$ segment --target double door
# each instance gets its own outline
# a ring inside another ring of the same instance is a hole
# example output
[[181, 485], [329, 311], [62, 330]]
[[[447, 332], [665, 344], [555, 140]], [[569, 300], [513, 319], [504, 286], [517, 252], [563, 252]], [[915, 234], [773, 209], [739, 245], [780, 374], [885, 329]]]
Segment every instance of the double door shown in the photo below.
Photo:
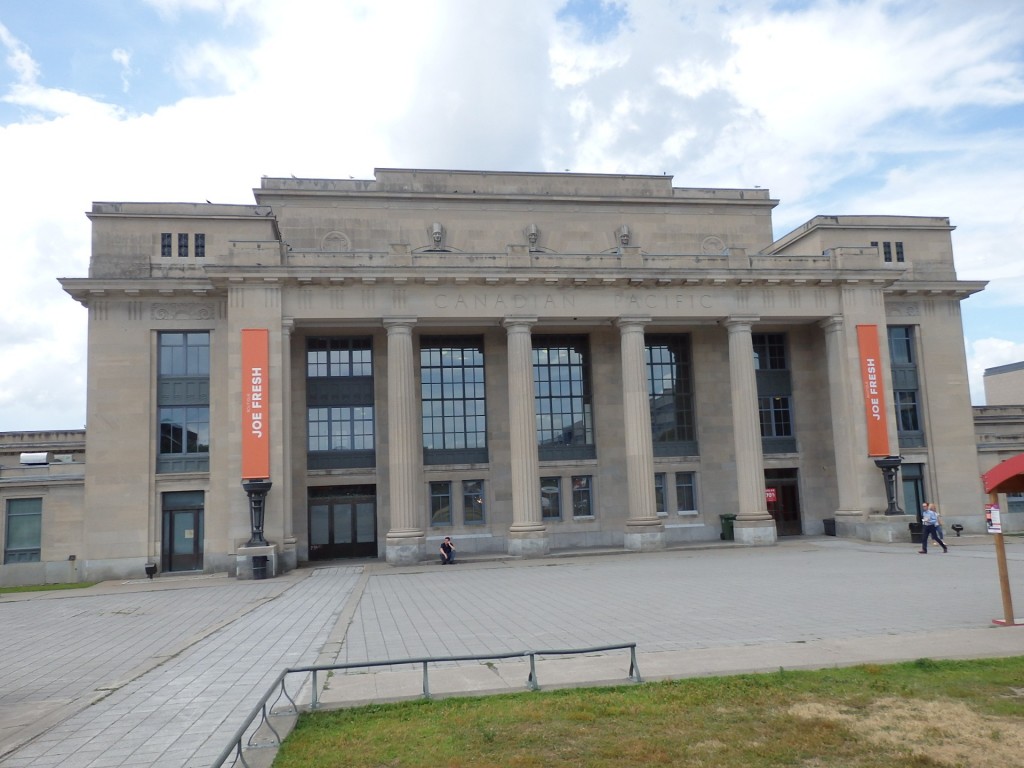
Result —
[[327, 488], [310, 488], [308, 501], [309, 519], [309, 560], [373, 557], [377, 556], [376, 496], [374, 486], [335, 486]]

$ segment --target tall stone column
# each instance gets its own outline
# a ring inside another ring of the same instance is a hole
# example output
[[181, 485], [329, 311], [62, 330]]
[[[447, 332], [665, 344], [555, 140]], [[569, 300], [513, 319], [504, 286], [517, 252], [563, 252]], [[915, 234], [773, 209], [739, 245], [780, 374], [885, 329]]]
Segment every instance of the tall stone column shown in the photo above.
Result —
[[509, 317], [502, 322], [507, 331], [508, 357], [510, 438], [513, 522], [509, 529], [508, 550], [510, 554], [528, 557], [545, 555], [549, 549], [548, 533], [541, 516], [538, 450], [536, 435], [531, 329], [536, 322], [536, 317]]
[[425, 555], [425, 536], [418, 507], [418, 490], [422, 474], [422, 449], [417, 417], [412, 334], [416, 319], [406, 317], [384, 318], [384, 325], [387, 330], [388, 467], [391, 526], [386, 538], [386, 561], [394, 565], [405, 565], [419, 563]]
[[281, 475], [281, 493], [283, 500], [282, 571], [289, 571], [297, 568], [296, 538], [294, 534], [294, 500], [292, 496], [292, 473], [293, 469], [292, 432], [292, 336], [294, 329], [294, 317], [285, 317], [282, 321], [281, 350], [281, 364], [282, 415], [283, 471]]
[[832, 424], [839, 508], [835, 512], [837, 532], [841, 534], [844, 524], [850, 525], [863, 516], [862, 505], [858, 487], [857, 459], [856, 442], [850, 437], [855, 434], [850, 408], [855, 399], [852, 387], [859, 384], [849, 373], [846, 349], [845, 324], [843, 317], [837, 315], [819, 322], [825, 334], [827, 367], [829, 380], [830, 410]]
[[651, 318], [623, 317], [616, 322], [620, 330], [625, 445], [626, 449], [628, 512], [624, 542], [625, 549], [640, 551], [664, 549], [664, 526], [656, 511], [654, 479], [653, 447], [649, 396], [647, 390], [644, 327]]
[[775, 524], [766, 507], [763, 456], [759, 422], [757, 392], [751, 329], [757, 317], [730, 317], [724, 323], [728, 331], [731, 395], [736, 461], [736, 470], [739, 506], [734, 528], [735, 541], [752, 545], [773, 544], [778, 539]]

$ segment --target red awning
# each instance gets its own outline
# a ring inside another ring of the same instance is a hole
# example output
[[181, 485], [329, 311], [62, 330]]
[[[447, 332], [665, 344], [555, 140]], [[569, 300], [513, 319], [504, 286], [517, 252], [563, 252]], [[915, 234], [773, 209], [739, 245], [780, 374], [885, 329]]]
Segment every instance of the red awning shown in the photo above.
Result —
[[982, 476], [986, 493], [1024, 493], [1024, 452], [1002, 462]]

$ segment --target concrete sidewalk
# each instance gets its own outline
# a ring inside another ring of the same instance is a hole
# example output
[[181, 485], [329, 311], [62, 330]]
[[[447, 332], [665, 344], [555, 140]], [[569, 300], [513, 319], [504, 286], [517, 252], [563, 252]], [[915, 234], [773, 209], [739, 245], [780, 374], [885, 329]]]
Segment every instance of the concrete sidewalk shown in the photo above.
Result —
[[[921, 658], [965, 658], [1024, 654], [1024, 628], [997, 628], [990, 623], [1002, 613], [992, 541], [987, 537], [950, 538], [950, 553], [919, 557], [913, 544], [883, 545], [824, 537], [804, 537], [766, 548], [700, 547], [646, 554], [483, 560], [443, 568], [435, 562], [399, 569], [378, 562], [335, 563], [260, 582], [241, 582], [217, 575], [111, 583], [85, 590], [0, 597], [0, 643], [5, 650], [0, 676], [0, 765], [13, 767], [209, 766], [276, 675], [285, 667], [428, 656], [450, 656], [637, 642], [639, 668], [644, 680]], [[326, 707], [420, 696], [421, 668], [334, 674], [320, 695]], [[527, 663], [517, 662], [448, 664], [429, 671], [433, 696], [526, 689]], [[537, 669], [540, 687], [628, 682], [629, 653], [617, 650], [608, 654], [540, 659]], [[1011, 588], [1024, 601], [1024, 541], [1007, 538]]]

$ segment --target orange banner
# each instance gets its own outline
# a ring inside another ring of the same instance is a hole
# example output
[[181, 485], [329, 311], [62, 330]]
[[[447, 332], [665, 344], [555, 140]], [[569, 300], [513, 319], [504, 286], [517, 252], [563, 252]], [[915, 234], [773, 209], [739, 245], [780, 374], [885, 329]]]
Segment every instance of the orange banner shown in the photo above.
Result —
[[269, 419], [269, 331], [265, 329], [242, 329], [241, 334], [243, 411], [242, 416], [242, 480], [270, 479]]
[[876, 325], [856, 325], [866, 414], [868, 451], [868, 456], [889, 456], [889, 443], [887, 427], [887, 415], [884, 384], [879, 347], [878, 329]]

